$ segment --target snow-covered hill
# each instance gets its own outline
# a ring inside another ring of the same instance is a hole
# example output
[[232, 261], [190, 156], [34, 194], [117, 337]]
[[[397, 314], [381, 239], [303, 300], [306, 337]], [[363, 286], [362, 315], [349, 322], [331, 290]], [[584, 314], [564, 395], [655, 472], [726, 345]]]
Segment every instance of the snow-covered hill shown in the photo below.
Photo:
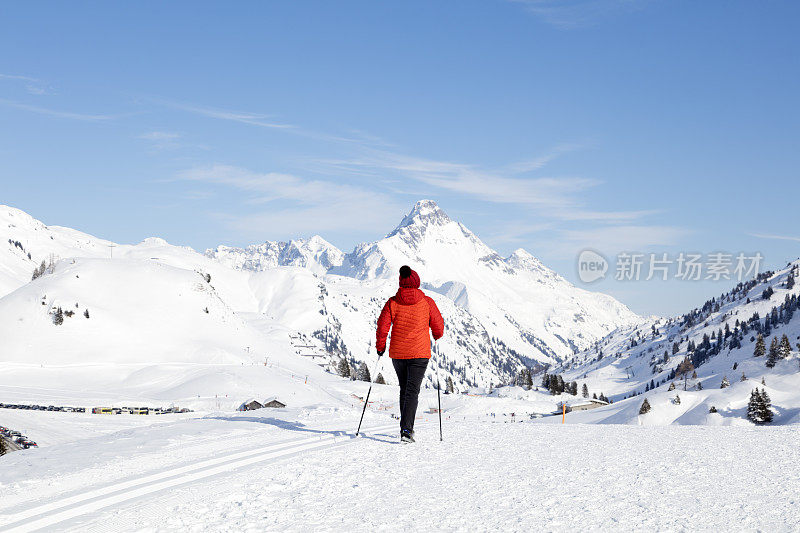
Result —
[[[739, 284], [730, 291], [708, 301], [703, 306], [678, 317], [642, 319], [638, 324], [618, 329], [591, 348], [576, 355], [551, 372], [562, 375], [565, 381], [577, 381], [580, 389], [584, 383], [592, 394], [603, 392], [616, 404], [590, 413], [575, 415], [578, 419], [591, 422], [654, 424], [746, 424], [746, 408], [751, 393], [755, 387], [766, 390], [771, 399], [776, 423], [800, 423], [800, 306], [800, 287], [794, 281], [800, 273], [800, 261], [795, 261], [779, 271], [762, 273], [757, 279]], [[788, 356], [778, 359], [772, 367], [766, 365], [770, 355], [754, 356], [758, 335], [763, 336], [767, 353], [774, 338], [779, 343], [785, 335], [792, 350]], [[639, 409], [645, 397], [651, 405], [650, 413], [639, 415]], [[693, 368], [684, 374], [677, 368], [687, 358]], [[721, 389], [723, 380], [731, 384]], [[713, 405], [717, 413], [709, 413]]]
[[72, 257], [109, 257], [111, 243], [72, 229], [55, 226], [47, 226], [19, 209], [0, 205], [0, 297], [31, 281], [33, 270], [44, 260], [47, 264], [53, 259]]
[[54, 273], [44, 275], [0, 300], [0, 332], [4, 361], [41, 364], [139, 363], [240, 363], [246, 360], [245, 347], [266, 351], [264, 338], [226, 304], [202, 274], [149, 260], [63, 259], [55, 265]]

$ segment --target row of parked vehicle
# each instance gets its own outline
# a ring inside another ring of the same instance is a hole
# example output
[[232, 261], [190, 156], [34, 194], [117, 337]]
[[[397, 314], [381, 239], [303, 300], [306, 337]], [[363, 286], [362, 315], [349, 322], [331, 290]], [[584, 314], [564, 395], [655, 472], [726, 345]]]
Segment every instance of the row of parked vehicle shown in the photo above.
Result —
[[[142, 407], [95, 407], [91, 409], [91, 414], [132, 414], [137, 415], [182, 413], [193, 412], [189, 409], [174, 407], [165, 408], [161, 407], [154, 408]], [[86, 413], [86, 408], [82, 407], [50, 406], [23, 404], [8, 404], [0, 403], [0, 408], [29, 410]]]
[[39, 447], [36, 443], [18, 431], [12, 430], [3, 426], [0, 426], [0, 437], [4, 437], [7, 439], [11, 440], [24, 449], [28, 449], [32, 447]]
[[153, 414], [158, 415], [164, 414], [193, 412], [189, 409], [173, 407], [167, 408], [157, 407], [159, 408], [137, 407], [96, 407], [91, 409], [92, 414], [106, 414], [113, 415], [122, 414], [145, 415]]
[[49, 406], [25, 404], [8, 404], [0, 403], [0, 408], [15, 409], [27, 410], [48, 411], [71, 412], [85, 413], [87, 408], [79, 407], [73, 407], [55, 406], [51, 405]]

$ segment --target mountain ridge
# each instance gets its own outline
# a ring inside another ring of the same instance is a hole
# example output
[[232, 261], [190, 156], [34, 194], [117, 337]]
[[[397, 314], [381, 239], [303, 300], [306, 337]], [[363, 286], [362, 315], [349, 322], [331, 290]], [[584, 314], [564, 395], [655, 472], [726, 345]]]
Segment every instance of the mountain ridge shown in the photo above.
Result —
[[[136, 245], [118, 245], [71, 229], [45, 225], [17, 210], [0, 210], [0, 236], [9, 241], [0, 251], [0, 299], [31, 282], [31, 274], [42, 260], [80, 258], [109, 261], [108, 268], [128, 272], [143, 260], [189, 271], [189, 275], [209, 280], [214, 293], [236, 316], [247, 316], [262, 328], [304, 336], [332, 366], [343, 356], [354, 365], [373, 362], [374, 324], [383, 302], [396, 291], [397, 268], [407, 262], [422, 274], [423, 288], [436, 300], [447, 320], [447, 335], [440, 344], [440, 356], [436, 362], [443, 376], [450, 376], [463, 386], [498, 384], [510, 380], [520, 368], [558, 363], [619, 327], [637, 320], [637, 316], [611, 297], [574, 287], [527, 252], [519, 249], [505, 259], [483, 243], [474, 233], [448, 216], [433, 200], [419, 201], [394, 230], [378, 241], [362, 244], [346, 255], [319, 236], [276, 243], [268, 242], [244, 248], [218, 247], [201, 254], [188, 247], [174, 246], [159, 238], [149, 238]], [[48, 298], [71, 293], [66, 278], [47, 276]], [[147, 283], [145, 278], [124, 274], [135, 283]], [[147, 308], [157, 303], [143, 300], [139, 305]], [[67, 264], [62, 261], [55, 266], [56, 272]], [[144, 286], [140, 294], [153, 293]]]

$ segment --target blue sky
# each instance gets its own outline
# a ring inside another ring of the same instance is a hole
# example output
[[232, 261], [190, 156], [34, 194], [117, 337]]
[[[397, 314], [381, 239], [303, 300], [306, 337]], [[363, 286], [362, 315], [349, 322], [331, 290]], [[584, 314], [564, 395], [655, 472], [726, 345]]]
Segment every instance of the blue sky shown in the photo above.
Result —
[[[611, 258], [618, 252], [762, 252], [768, 269], [800, 257], [800, 128], [800, 41], [795, 30], [800, 11], [798, 2], [610, 0], [526, 1], [485, 0], [452, 2], [247, 2], [35, 3], [5, 4], [0, 15], [0, 129], [0, 202], [21, 208], [49, 224], [68, 226], [120, 242], [137, 242], [153, 234], [197, 249], [319, 234], [345, 250], [388, 233], [417, 199], [430, 197], [504, 255], [521, 246], [577, 284], [575, 255], [588, 246]], [[621, 282], [610, 279], [586, 287], [611, 293], [640, 313], [679, 313], [730, 287], [733, 282]]]

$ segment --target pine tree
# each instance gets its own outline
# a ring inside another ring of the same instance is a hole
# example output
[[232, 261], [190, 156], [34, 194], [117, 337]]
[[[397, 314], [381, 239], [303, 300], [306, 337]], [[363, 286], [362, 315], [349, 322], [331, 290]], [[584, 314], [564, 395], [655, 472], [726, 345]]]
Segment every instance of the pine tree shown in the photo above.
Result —
[[675, 386], [674, 382], [671, 382], [670, 387], [669, 385], [668, 391], [673, 391], [675, 390]]
[[702, 382], [698, 381], [696, 385], [696, 388], [699, 392], [699, 390], [703, 390], [703, 387]]
[[787, 335], [784, 334], [781, 339], [779, 347], [779, 356], [781, 359], [785, 359], [789, 357], [791, 353], [791, 345]]
[[569, 393], [574, 396], [577, 396], [578, 392], [578, 389], [577, 382], [573, 381], [569, 383]]
[[697, 370], [693, 371], [691, 378], [693, 379], [697, 379], [697, 375], [696, 371]]
[[89, 308], [85, 309], [84, 314], [85, 318], [89, 319], [90, 317]]
[[718, 412], [715, 406], [712, 405], [709, 410], [709, 413], [716, 413]]
[[730, 383], [727, 377], [728, 376], [724, 376], [721, 383], [720, 388], [721, 390], [730, 386]]
[[757, 388], [751, 391], [751, 393], [747, 407], [747, 417], [751, 422], [756, 423], [760, 423], [760, 418], [759, 414], [760, 410], [760, 404], [761, 398]]
[[446, 382], [446, 391], [449, 393], [454, 393], [454, 383], [452, 379], [452, 377], [448, 376]]
[[674, 404], [679, 405], [681, 404], [681, 401], [679, 395], [676, 394], [676, 396], [674, 400], [673, 401]]
[[56, 325], [62, 325], [64, 320], [64, 316], [63, 311], [61, 307], [58, 307], [56, 311], [53, 315], [53, 323]]
[[386, 383], [384, 378], [381, 373], [379, 373], [376, 378], [375, 383], [378, 384], [385, 385]]
[[741, 378], [740, 377], [740, 382], [743, 382], [747, 380], [747, 378], [744, 372], [743, 371]]
[[533, 386], [532, 374], [530, 368], [526, 368], [525, 383], [525, 387], [527, 390], [531, 390]]
[[582, 386], [582, 395], [584, 398], [588, 398], [589, 397], [589, 393], [587, 384], [585, 382]]
[[759, 391], [757, 387], [751, 392], [751, 396], [747, 408], [747, 418], [754, 423], [759, 425], [769, 423], [773, 421], [773, 414], [771, 408], [771, 401], [765, 389]]
[[763, 335], [759, 333], [757, 338], [756, 343], [754, 350], [754, 357], [760, 357], [766, 354], [766, 349], [764, 340]]
[[767, 393], [765, 389], [762, 389], [761, 396], [760, 394], [761, 400], [759, 406], [760, 410], [759, 412], [762, 423], [771, 423], [773, 420], [773, 413], [771, 409], [771, 400]]
[[351, 377], [350, 366], [346, 359], [341, 358], [338, 364], [338, 372], [341, 377], [347, 378]]
[[770, 345], [769, 352], [767, 357], [766, 366], [769, 368], [773, 368], [776, 364], [778, 359], [780, 358], [778, 341], [777, 337], [773, 337]]
[[641, 415], [646, 414], [651, 411], [651, 406], [647, 398], [645, 398], [640, 408], [639, 413]]
[[371, 376], [366, 363], [362, 362], [359, 366], [356, 373], [356, 380], [364, 381], [369, 382], [371, 381]]

